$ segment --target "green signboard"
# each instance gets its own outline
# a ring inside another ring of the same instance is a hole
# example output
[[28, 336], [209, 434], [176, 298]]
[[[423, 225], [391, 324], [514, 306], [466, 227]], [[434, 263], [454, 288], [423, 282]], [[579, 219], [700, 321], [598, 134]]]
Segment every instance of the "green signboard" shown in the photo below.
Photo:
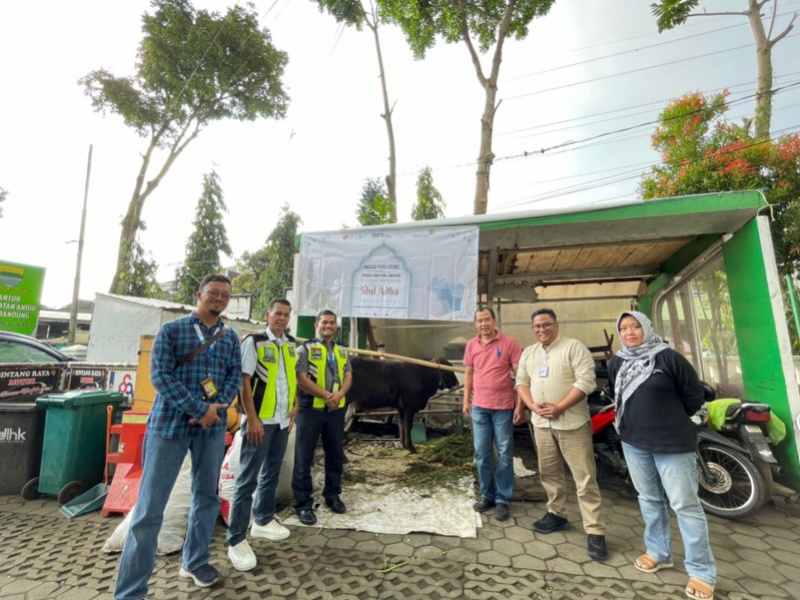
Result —
[[41, 296], [45, 272], [45, 268], [0, 261], [0, 330], [10, 331], [30, 335], [35, 335], [38, 322]]

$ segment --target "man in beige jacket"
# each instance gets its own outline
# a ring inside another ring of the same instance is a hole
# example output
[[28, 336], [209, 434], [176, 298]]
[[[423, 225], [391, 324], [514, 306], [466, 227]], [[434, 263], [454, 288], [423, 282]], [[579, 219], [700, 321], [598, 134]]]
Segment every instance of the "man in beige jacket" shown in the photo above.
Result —
[[564, 462], [568, 465], [576, 484], [578, 500], [586, 533], [589, 557], [602, 561], [608, 557], [605, 540], [605, 528], [601, 515], [601, 498], [596, 479], [596, 470], [592, 445], [592, 434], [587, 396], [596, 388], [594, 361], [588, 349], [580, 341], [560, 336], [555, 312], [545, 307], [532, 313], [532, 327], [538, 342], [523, 350], [516, 377], [516, 387], [519, 399], [514, 422], [520, 422], [525, 405], [531, 410], [542, 484], [548, 496], [547, 514], [533, 525], [534, 531], [543, 534], [569, 529], [570, 525], [565, 515], [567, 493]]

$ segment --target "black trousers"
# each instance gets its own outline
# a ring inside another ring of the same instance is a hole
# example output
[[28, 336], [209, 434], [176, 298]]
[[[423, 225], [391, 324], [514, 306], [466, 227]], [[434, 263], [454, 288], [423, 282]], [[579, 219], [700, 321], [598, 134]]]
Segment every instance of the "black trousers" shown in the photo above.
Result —
[[298, 412], [295, 424], [296, 430], [294, 467], [292, 481], [292, 487], [297, 511], [312, 508], [312, 488], [311, 467], [317, 443], [321, 435], [325, 458], [325, 482], [323, 490], [323, 499], [330, 500], [341, 495], [341, 480], [343, 468], [343, 446], [345, 409], [341, 408], [332, 411], [301, 407]]

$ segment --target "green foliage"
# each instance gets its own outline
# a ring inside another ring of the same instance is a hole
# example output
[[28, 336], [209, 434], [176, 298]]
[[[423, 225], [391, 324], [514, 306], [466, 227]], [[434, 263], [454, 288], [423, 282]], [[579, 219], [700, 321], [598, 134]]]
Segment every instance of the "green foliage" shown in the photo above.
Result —
[[432, 170], [427, 166], [419, 172], [417, 180], [417, 201], [412, 208], [411, 216], [414, 221], [444, 218], [444, 209], [446, 205], [441, 194], [434, 185], [433, 181]]
[[282, 213], [262, 248], [253, 253], [245, 253], [240, 261], [243, 273], [234, 279], [232, 287], [235, 293], [253, 293], [253, 314], [258, 318], [262, 318], [271, 299], [284, 296], [285, 289], [292, 286], [295, 248], [295, 242], [298, 226], [301, 221], [300, 217], [291, 210], [286, 203], [282, 208]]
[[511, 13], [506, 36], [519, 40], [527, 37], [530, 21], [548, 13], [555, 0], [489, 0], [481, 2], [465, 2], [461, 0], [442, 0], [438, 2], [411, 0], [377, 0], [383, 14], [402, 28], [415, 57], [423, 58], [427, 50], [433, 47], [439, 35], [446, 43], [455, 43], [472, 36], [477, 40], [480, 51], [485, 53], [498, 41], [500, 28], [507, 11], [511, 8]]
[[188, 0], [153, 0], [154, 13], [142, 17], [143, 38], [138, 49], [137, 73], [131, 77], [117, 77], [103, 69], [93, 71], [79, 80], [96, 111], [118, 113], [127, 125], [135, 129], [142, 137], [152, 136], [160, 147], [181, 138], [189, 127], [201, 127], [220, 119], [254, 120], [259, 117], [284, 117], [288, 99], [280, 80], [288, 59], [286, 54], [273, 47], [269, 30], [259, 28], [257, 13], [252, 5], [232, 7], [225, 15], [195, 9]]
[[659, 117], [660, 123], [652, 137], [652, 147], [661, 153], [662, 164], [655, 166], [641, 181], [639, 191], [644, 199], [649, 199], [733, 190], [761, 189], [772, 206], [772, 229], [779, 266], [785, 274], [800, 267], [800, 134], [788, 135], [775, 140], [754, 137], [747, 125], [740, 126], [723, 119], [727, 109], [725, 92], [707, 96], [693, 92], [669, 103]]
[[[0, 204], [1, 204], [6, 200], [8, 195], [8, 191], [1, 187], [0, 188]], [[2, 206], [0, 206], [0, 218], [2, 218], [3, 210]]]
[[195, 214], [194, 229], [188, 241], [185, 261], [178, 272], [178, 290], [174, 301], [194, 305], [199, 283], [205, 275], [219, 272], [221, 268], [220, 257], [221, 252], [231, 257], [232, 252], [223, 220], [223, 213], [227, 212], [218, 174], [214, 170], [203, 176], [203, 190], [198, 202]]
[[151, 253], [145, 251], [138, 241], [134, 240], [130, 250], [131, 258], [128, 269], [121, 274], [119, 294], [129, 296], [147, 298], [164, 298], [164, 293], [156, 281], [158, 266]]
[[[138, 49], [135, 75], [120, 78], [104, 68], [92, 71], [78, 81], [97, 112], [117, 114], [142, 137], [149, 138], [147, 150], [143, 154], [127, 211], [122, 223], [116, 272], [110, 288], [112, 292], [120, 293], [122, 274], [132, 269], [134, 241], [140, 228], [144, 203], [186, 147], [210, 122], [228, 118], [247, 122], [260, 118], [283, 118], [288, 101], [281, 80], [288, 59], [286, 54], [273, 46], [269, 30], [259, 28], [257, 9], [251, 4], [229, 8], [225, 14], [195, 9], [188, 0], [151, 0], [152, 13], [142, 16], [143, 37]], [[153, 176], [149, 174], [155, 148], [166, 149], [166, 157]]]
[[656, 16], [659, 33], [677, 26], [684, 24], [691, 13], [699, 4], [699, 0], [659, 0], [661, 1], [650, 5], [653, 15]]
[[353, 26], [360, 31], [365, 21], [365, 12], [361, 0], [314, 0], [317, 4], [320, 12], [327, 12], [336, 19], [337, 22], [347, 25]]
[[387, 197], [386, 189], [382, 181], [378, 178], [371, 179], [369, 177], [365, 182], [363, 186], [356, 213], [359, 223], [364, 226], [371, 225], [381, 225], [397, 222], [392, 216], [394, 205]]

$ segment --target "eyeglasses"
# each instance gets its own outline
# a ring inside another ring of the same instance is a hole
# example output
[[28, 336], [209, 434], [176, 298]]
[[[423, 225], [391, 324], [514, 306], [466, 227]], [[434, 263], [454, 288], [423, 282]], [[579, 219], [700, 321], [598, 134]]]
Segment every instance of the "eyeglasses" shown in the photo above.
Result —
[[221, 292], [215, 289], [204, 290], [208, 295], [213, 298], [220, 298], [224, 300], [229, 300], [231, 296], [229, 292]]
[[544, 323], [531, 326], [534, 331], [545, 330], [552, 328], [556, 323], [557, 322], [547, 322], [549, 323]]

